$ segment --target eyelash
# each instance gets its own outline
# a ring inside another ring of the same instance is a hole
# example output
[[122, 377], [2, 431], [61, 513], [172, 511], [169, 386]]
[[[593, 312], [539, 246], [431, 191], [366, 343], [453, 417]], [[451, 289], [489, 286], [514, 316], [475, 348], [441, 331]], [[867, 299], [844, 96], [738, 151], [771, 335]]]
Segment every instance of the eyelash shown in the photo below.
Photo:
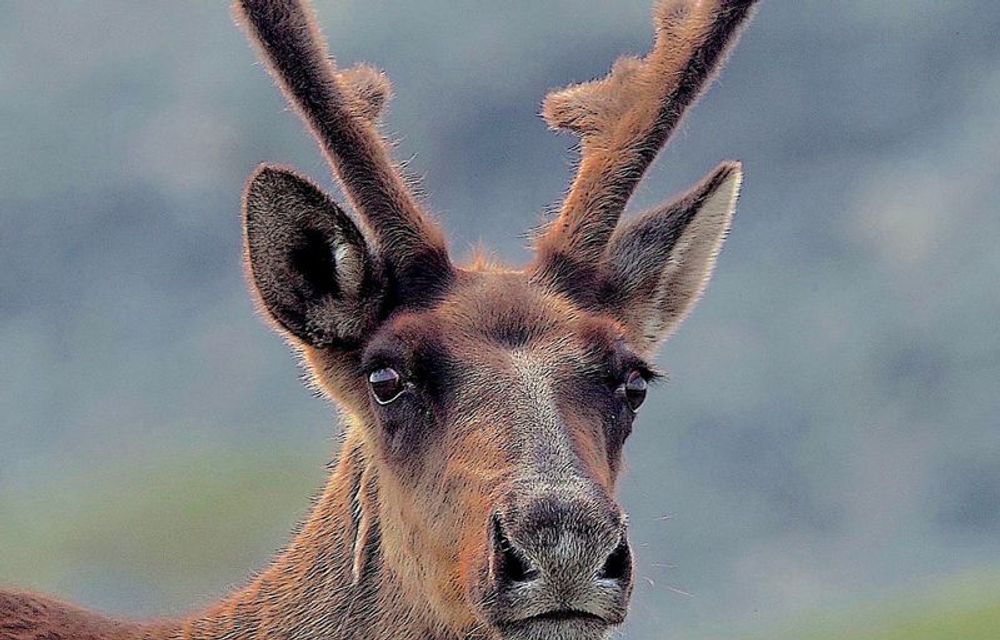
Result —
[[647, 365], [637, 363], [631, 366], [626, 366], [621, 373], [615, 371], [605, 370], [604, 375], [605, 380], [609, 387], [616, 389], [621, 385], [632, 371], [638, 371], [650, 386], [656, 384], [667, 379], [667, 375], [650, 367]]

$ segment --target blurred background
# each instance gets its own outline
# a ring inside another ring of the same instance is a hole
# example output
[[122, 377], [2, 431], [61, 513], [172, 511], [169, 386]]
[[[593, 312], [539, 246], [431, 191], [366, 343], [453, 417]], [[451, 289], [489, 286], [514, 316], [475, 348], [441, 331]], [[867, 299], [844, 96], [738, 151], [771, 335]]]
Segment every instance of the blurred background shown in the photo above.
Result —
[[[739, 214], [707, 297], [659, 358], [672, 380], [651, 396], [629, 445], [624, 500], [631, 511], [640, 578], [625, 638], [996, 638], [1000, 615], [1000, 8], [994, 0], [765, 2], [722, 77], [687, 120], [640, 189], [633, 211], [672, 196], [728, 156], [743, 159], [748, 173]], [[187, 613], [239, 584], [281, 547], [320, 486], [337, 445], [337, 411], [302, 387], [296, 360], [255, 314], [242, 274], [239, 200], [244, 179], [261, 160], [293, 164], [333, 188], [312, 142], [266, 75], [222, 2], [4, 1], [0, 40], [0, 582], [43, 590], [116, 615], [154, 616]], [[604, 74], [617, 54], [645, 52], [651, 37], [649, 0], [568, 0], [489, 2], [319, 0], [318, 13], [340, 62], [372, 61], [390, 72], [397, 91], [385, 128], [398, 141], [397, 156], [420, 174], [457, 253], [467, 256], [481, 240], [507, 261], [527, 259], [525, 231], [538, 224], [571, 178], [573, 139], [549, 133], [536, 114], [546, 90]]]

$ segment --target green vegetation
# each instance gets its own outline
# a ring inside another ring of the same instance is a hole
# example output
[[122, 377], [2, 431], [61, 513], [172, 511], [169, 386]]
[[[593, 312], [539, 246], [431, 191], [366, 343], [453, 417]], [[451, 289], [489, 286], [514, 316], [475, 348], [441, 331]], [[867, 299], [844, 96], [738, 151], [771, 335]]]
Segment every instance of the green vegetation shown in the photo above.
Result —
[[[156, 615], [168, 611], [182, 612], [209, 600], [242, 581], [286, 542], [293, 524], [301, 519], [309, 507], [309, 498], [321, 488], [324, 470], [322, 461], [278, 449], [234, 452], [214, 450], [193, 452], [171, 451], [171, 464], [118, 463], [97, 473], [5, 493], [2, 502], [8, 517], [0, 518], [0, 574], [5, 582], [77, 599], [83, 595], [92, 606], [133, 614]], [[106, 597], [107, 590], [121, 589], [123, 585], [140, 585], [142, 603], [128, 601], [122, 606]]]
[[929, 592], [885, 603], [876, 603], [845, 611], [826, 612], [810, 617], [777, 633], [760, 637], [772, 640], [994, 640], [1000, 636], [1000, 576], [976, 575], [966, 577], [958, 582], [950, 580]]

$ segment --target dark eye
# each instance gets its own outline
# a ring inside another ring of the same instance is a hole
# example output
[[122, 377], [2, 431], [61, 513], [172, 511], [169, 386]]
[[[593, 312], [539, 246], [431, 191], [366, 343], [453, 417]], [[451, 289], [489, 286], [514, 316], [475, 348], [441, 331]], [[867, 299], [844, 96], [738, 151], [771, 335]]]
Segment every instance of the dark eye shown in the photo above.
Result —
[[391, 368], [383, 368], [372, 372], [368, 378], [369, 384], [376, 402], [381, 405], [386, 405], [392, 402], [400, 396], [404, 390], [404, 384], [402, 378], [398, 372]]
[[625, 397], [627, 403], [633, 412], [637, 411], [645, 399], [648, 386], [648, 382], [641, 372], [634, 370], [630, 372], [623, 385]]

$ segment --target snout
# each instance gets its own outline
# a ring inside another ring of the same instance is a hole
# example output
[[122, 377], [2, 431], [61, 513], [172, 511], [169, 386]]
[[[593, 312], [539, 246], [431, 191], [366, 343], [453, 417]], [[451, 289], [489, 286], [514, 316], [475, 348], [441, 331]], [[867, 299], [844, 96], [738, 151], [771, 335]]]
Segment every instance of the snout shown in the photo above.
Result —
[[625, 516], [612, 502], [599, 496], [579, 496], [563, 492], [545, 494], [522, 501], [512, 501], [507, 508], [494, 512], [490, 525], [487, 615], [509, 638], [602, 638], [610, 627], [624, 621], [632, 585], [632, 555], [627, 538]]

